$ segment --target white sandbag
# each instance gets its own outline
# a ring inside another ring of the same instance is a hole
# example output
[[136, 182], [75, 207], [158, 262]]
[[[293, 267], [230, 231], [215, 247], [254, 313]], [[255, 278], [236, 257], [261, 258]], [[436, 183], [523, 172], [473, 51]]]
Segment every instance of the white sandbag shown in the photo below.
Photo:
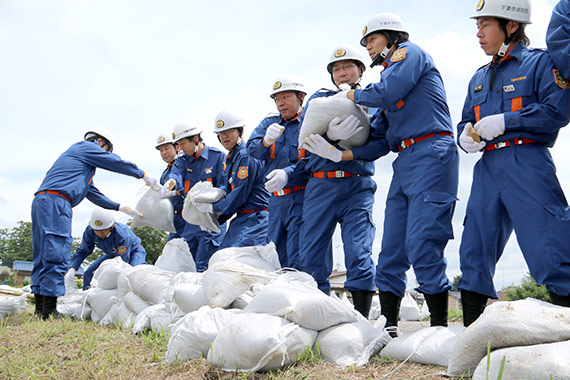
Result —
[[447, 327], [441, 326], [429, 327], [416, 331], [411, 334], [392, 339], [381, 352], [382, 358], [390, 358], [396, 360], [403, 361], [409, 358], [409, 361], [417, 363], [443, 366], [447, 366], [453, 347], [459, 336], [466, 329], [461, 325], [455, 325]]
[[257, 283], [266, 284], [276, 277], [276, 274], [233, 261], [228, 260], [216, 262], [205, 271], [203, 281], [203, 288], [209, 306], [213, 308], [218, 307], [224, 307], [228, 306], [243, 293], [249, 289], [250, 285]]
[[19, 296], [23, 294], [25, 292], [20, 288], [18, 288], [12, 287], [8, 285], [0, 285], [0, 295], [8, 295]]
[[324, 330], [320, 331], [316, 339], [315, 348], [318, 344], [322, 359], [333, 364], [343, 367], [354, 366], [362, 366], [369, 362], [370, 357], [385, 346], [391, 339], [390, 335], [386, 332], [375, 328], [367, 321], [362, 320], [354, 323], [345, 323], [330, 327]]
[[[249, 304], [253, 298], [257, 295], [264, 285], [258, 284], [254, 284], [249, 290], [243, 293], [235, 300], [231, 303], [230, 308], [235, 309], [244, 310]], [[252, 288], [256, 288], [258, 290], [252, 290]]]
[[130, 271], [124, 271], [119, 274], [119, 275], [117, 279], [117, 297], [123, 300], [127, 293], [131, 292], [132, 291], [129, 280], [128, 279], [128, 275]]
[[339, 117], [343, 120], [351, 114], [357, 116], [360, 122], [359, 126], [363, 127], [363, 129], [347, 140], [340, 140], [339, 145], [345, 149], [349, 149], [363, 145], [367, 140], [370, 128], [368, 116], [361, 106], [358, 105], [344, 96], [327, 97], [313, 98], [309, 103], [301, 127], [299, 137], [299, 147], [303, 147], [306, 137], [312, 134], [317, 134], [324, 135], [328, 129], [328, 125], [333, 118]]
[[319, 331], [341, 323], [351, 323], [360, 320], [360, 315], [352, 306], [341, 301], [337, 298], [330, 297], [306, 283], [293, 281], [266, 285], [243, 311], [253, 313], [264, 313], [282, 317], [308, 329]]
[[430, 317], [429, 306], [428, 308], [427, 302], [424, 302], [420, 309], [420, 313], [419, 320], [422, 321], [429, 317]]
[[315, 288], [319, 288], [316, 282], [312, 276], [305, 272], [289, 268], [285, 268], [277, 273], [279, 275], [275, 279], [271, 281], [271, 283], [288, 282], [303, 282]]
[[102, 317], [106, 315], [111, 307], [115, 302], [114, 300], [117, 294], [117, 289], [110, 289], [94, 288], [89, 290], [87, 296], [87, 302], [99, 318], [96, 322], [98, 322]]
[[176, 274], [172, 272], [162, 270], [151, 265], [142, 265], [134, 268], [129, 272], [128, 277], [133, 292], [142, 299], [147, 302], [154, 304], [158, 304], [161, 302], [169, 288], [169, 283]]
[[400, 320], [405, 321], [419, 321], [420, 317], [420, 312], [419, 307], [417, 303], [413, 298], [409, 292], [406, 292], [404, 297], [401, 302], [400, 310], [399, 315]]
[[0, 296], [0, 319], [12, 314], [20, 314], [26, 311], [27, 305], [27, 292], [15, 297], [10, 297]]
[[94, 323], [98, 323], [101, 319], [102, 317], [94, 310], [92, 310], [90, 314], [90, 318]]
[[123, 261], [121, 257], [117, 255], [117, 257], [103, 261], [94, 273], [93, 280], [97, 283], [96, 287], [102, 289], [106, 289], [108, 290], [117, 288], [117, 282], [119, 275], [123, 272], [129, 271], [132, 267], [131, 265]]
[[165, 305], [161, 304], [162, 307], [151, 313], [150, 318], [150, 326], [151, 330], [157, 333], [168, 333], [169, 329], [169, 326], [171, 322], [171, 316], [169, 310], [166, 310]]
[[57, 298], [57, 311], [61, 314], [71, 316], [76, 313], [80, 313], [77, 309], [82, 308], [85, 302], [87, 292], [82, 290], [76, 290], [75, 292], [61, 296]]
[[374, 323], [373, 325], [376, 329], [383, 330], [384, 330], [385, 327], [387, 322], [386, 316], [380, 315]]
[[176, 304], [183, 312], [188, 313], [195, 311], [208, 304], [205, 294], [203, 290], [203, 286], [200, 284], [183, 283], [177, 285], [173, 287], [173, 299]]
[[507, 347], [534, 345], [570, 340], [570, 308], [556, 306], [549, 303], [533, 299], [528, 299], [509, 302], [496, 302], [486, 307], [485, 311], [475, 322], [471, 324], [459, 338], [456, 343], [451, 354], [448, 367], [448, 374], [458, 377], [462, 374], [473, 373], [477, 365], [486, 354], [488, 342], [492, 350]]
[[275, 370], [293, 362], [304, 353], [305, 349], [312, 346], [317, 333], [299, 326], [282, 318], [263, 314], [244, 313], [223, 327], [213, 342], [208, 353], [208, 361], [217, 367], [225, 371], [250, 372]]
[[370, 309], [368, 318], [372, 321], [378, 320], [381, 316], [381, 307], [379, 301], [379, 297], [373, 296], [372, 301]]
[[139, 297], [133, 292], [129, 292], [123, 299], [126, 308], [134, 314], [138, 314], [148, 307], [152, 306], [152, 304], [145, 301]]
[[230, 247], [216, 251], [211, 257], [209, 261], [209, 266], [210, 266], [219, 261], [231, 260], [257, 268], [269, 271], [275, 271], [281, 268], [274, 242], [270, 242], [267, 246]]
[[155, 314], [161, 314], [165, 309], [165, 304], [159, 304], [157, 305], [153, 305], [143, 310], [135, 317], [131, 331], [136, 334], [148, 328], [151, 328], [151, 320]]
[[114, 297], [114, 302], [113, 304], [105, 316], [103, 316], [99, 322], [99, 325], [103, 326], [108, 325], [113, 325], [118, 322], [118, 317], [120, 309], [120, 305], [123, 304], [117, 297]]
[[140, 211], [143, 215], [142, 217], [138, 216], [134, 216], [130, 227], [134, 229], [139, 227], [150, 226], [159, 230], [175, 233], [176, 232], [173, 220], [174, 218], [174, 210], [172, 204], [168, 198], [161, 198], [160, 191], [150, 187], [140, 199], [137, 203], [136, 210]]
[[124, 302], [119, 305], [119, 311], [117, 317], [117, 322], [121, 327], [123, 329], [131, 329], [133, 326], [136, 315], [128, 309]]
[[211, 182], [203, 181], [195, 184], [190, 190], [185, 199], [182, 214], [184, 220], [191, 224], [200, 226], [210, 231], [216, 232], [220, 232], [219, 224], [216, 215], [211, 213], [199, 211], [194, 204], [197, 202], [201, 202], [214, 203], [225, 197], [225, 192], [218, 188], [213, 187]]
[[487, 378], [487, 357], [485, 356], [478, 365], [471, 379], [475, 380], [498, 379], [499, 370], [504, 357], [505, 363], [502, 379], [519, 379], [528, 380], [541, 379], [570, 380], [570, 341], [564, 341], [555, 343], [507, 348], [501, 349], [491, 352], [491, 358]]
[[160, 269], [177, 273], [182, 272], [196, 272], [196, 266], [193, 258], [186, 241], [180, 237], [167, 242], [163, 249], [162, 253], [155, 262], [155, 266]]
[[227, 310], [219, 308], [213, 309], [208, 306], [204, 306], [198, 310], [186, 315], [171, 327], [171, 336], [168, 343], [168, 347], [163, 363], [171, 363], [177, 360], [182, 361], [199, 358], [207, 355], [210, 345], [219, 333], [220, 329], [235, 319], [238, 314], [237, 310]]

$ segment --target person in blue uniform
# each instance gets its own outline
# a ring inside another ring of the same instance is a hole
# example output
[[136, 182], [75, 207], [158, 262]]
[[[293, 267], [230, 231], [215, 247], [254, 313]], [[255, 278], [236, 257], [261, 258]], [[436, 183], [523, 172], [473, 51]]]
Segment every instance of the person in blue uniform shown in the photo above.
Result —
[[275, 243], [279, 258], [282, 267], [299, 268], [299, 234], [302, 223], [302, 210], [306, 183], [308, 179], [305, 175], [293, 178], [288, 183], [282, 172], [277, 170], [296, 163], [304, 154], [304, 149], [299, 150], [298, 142], [303, 101], [306, 95], [305, 87], [298, 77], [292, 75], [284, 75], [276, 79], [269, 97], [274, 99], [279, 114], [271, 114], [264, 118], [251, 134], [246, 145], [249, 156], [261, 160], [264, 164], [267, 181], [265, 186], [271, 195], [268, 206], [269, 217], [268, 228], [268, 240]]
[[[202, 131], [192, 124], [185, 122], [175, 125], [173, 132], [173, 140], [184, 153], [177, 158], [161, 191], [164, 198], [179, 195], [185, 197], [193, 186], [198, 182], [207, 181], [211, 182], [214, 187], [223, 187], [225, 183], [223, 168], [225, 156], [219, 149], [205, 145], [201, 135]], [[220, 226], [220, 232], [212, 232], [203, 230], [197, 225], [186, 223], [182, 237], [185, 239], [196, 264], [197, 272], [204, 272], [208, 267], [208, 262], [213, 253], [218, 250], [225, 232], [225, 224]], [[174, 190], [170, 190], [171, 183], [175, 184]]]
[[560, 0], [554, 9], [551, 18], [547, 31], [546, 40], [548, 51], [556, 67], [560, 72], [561, 76], [567, 80], [570, 80], [570, 0]]
[[[284, 169], [287, 178], [293, 179], [305, 175], [309, 175], [305, 193], [303, 212], [303, 222], [300, 239], [301, 269], [314, 277], [320, 289], [326, 294], [330, 293], [329, 277], [333, 268], [332, 239], [337, 223], [340, 223], [347, 277], [344, 287], [351, 292], [355, 309], [367, 318], [374, 291], [374, 265], [371, 255], [375, 229], [372, 218], [372, 211], [376, 184], [371, 177], [374, 172], [374, 162], [359, 160], [340, 162], [340, 158], [328, 156], [315, 147], [311, 139], [311, 143], [305, 142], [306, 150], [315, 154], [309, 154], [298, 163]], [[357, 86], [365, 69], [365, 65], [359, 52], [353, 46], [343, 45], [333, 50], [327, 68], [335, 87], [344, 84]], [[360, 128], [358, 118], [352, 115], [343, 120], [334, 117], [329, 125], [326, 139], [334, 143], [352, 136]], [[310, 97], [304, 112], [311, 109], [311, 101], [317, 98], [337, 95], [338, 90], [321, 89]], [[314, 139], [331, 146], [324, 137], [317, 135], [310, 135]]]
[[216, 115], [214, 130], [224, 148], [228, 150], [224, 167], [226, 197], [215, 203], [196, 203], [197, 208], [201, 211], [219, 214], [218, 221], [223, 223], [235, 214], [235, 218], [231, 219], [228, 228], [219, 249], [229, 247], [262, 246], [268, 244], [267, 236], [268, 224], [268, 202], [270, 194], [264, 187], [264, 167], [263, 162], [248, 155], [245, 145], [242, 141], [243, 132], [245, 125], [241, 117], [231, 111], [225, 110]]
[[505, 9], [499, 0], [479, 1], [473, 18], [477, 20], [477, 38], [486, 55], [492, 57], [491, 62], [477, 70], [470, 82], [458, 129], [460, 146], [468, 153], [484, 152], [474, 168], [471, 191], [467, 206], [460, 249], [460, 267], [463, 274], [457, 286], [461, 291], [464, 325], [468, 326], [476, 320], [483, 311], [488, 298], [497, 298], [493, 282], [496, 265], [513, 230], [531, 274], [538, 284], [546, 286], [553, 303], [570, 307], [570, 248], [567, 240], [570, 235], [570, 216], [566, 199], [556, 176], [556, 169], [549, 151], [556, 141], [560, 128], [568, 123], [570, 115], [570, 93], [567, 82], [557, 73], [547, 52], [527, 48], [529, 41], [525, 33], [525, 26], [530, 23], [530, 0], [515, 0], [511, 9]]
[[32, 291], [36, 299], [36, 314], [46, 319], [51, 315], [56, 315], [57, 297], [65, 294], [64, 277], [69, 268], [72, 240], [71, 231], [72, 209], [85, 198], [103, 208], [121, 211], [133, 216], [141, 214], [126, 205], [120, 205], [104, 196], [94, 185], [93, 179], [97, 167], [137, 178], [142, 178], [148, 186], [157, 186], [158, 181], [132, 163], [122, 160], [113, 152], [112, 139], [106, 130], [100, 128], [87, 131], [83, 141], [74, 144], [59, 157], [47, 173], [34, 198], [32, 205], [33, 255], [34, 266], [32, 272]]
[[[162, 133], [157, 138], [155, 147], [160, 153], [162, 159], [167, 165], [166, 169], [163, 172], [159, 180], [160, 184], [164, 185], [171, 171], [178, 153], [178, 150], [173, 141], [171, 133]], [[183, 205], [184, 201], [180, 195], [172, 195], [169, 199], [173, 206], [174, 212], [174, 218], [173, 222], [176, 232], [169, 234], [168, 241], [169, 241], [175, 238], [181, 238], [185, 227], [186, 223], [182, 216]]]
[[103, 261], [120, 256], [123, 261], [133, 266], [146, 264], [146, 252], [144, 248], [141, 244], [141, 240], [127, 225], [115, 222], [114, 213], [113, 211], [97, 208], [92, 213], [89, 224], [83, 234], [81, 243], [72, 257], [70, 269], [65, 277], [66, 282], [73, 281], [76, 272], [84, 261], [93, 251], [97, 247], [102, 250], [104, 254], [98, 257], [88, 268], [84, 273], [83, 278], [83, 290], [89, 289], [94, 273], [99, 267]]
[[[397, 326], [400, 304], [407, 285], [406, 272], [412, 265], [419, 285], [417, 291], [423, 293], [430, 311], [432, 326], [447, 326], [448, 306], [448, 294], [451, 284], [446, 275], [447, 263], [443, 253], [449, 239], [453, 238], [452, 219], [457, 198], [458, 180], [458, 150], [453, 138], [453, 129], [442, 79], [430, 55], [418, 46], [408, 40], [409, 35], [400, 17], [391, 13], [380, 13], [370, 19], [365, 26], [361, 43], [367, 50], [372, 60], [372, 66], [381, 64], [384, 68], [379, 82], [370, 84], [364, 89], [349, 90], [346, 95], [358, 104], [378, 109], [372, 122], [372, 141], [369, 145], [376, 146], [375, 156], [383, 156], [390, 151], [397, 152], [398, 156], [393, 163], [393, 175], [386, 202], [383, 238], [376, 268], [375, 284], [378, 288], [382, 314], [387, 318], [387, 326]], [[367, 151], [358, 148], [351, 150], [355, 158], [370, 158]]]

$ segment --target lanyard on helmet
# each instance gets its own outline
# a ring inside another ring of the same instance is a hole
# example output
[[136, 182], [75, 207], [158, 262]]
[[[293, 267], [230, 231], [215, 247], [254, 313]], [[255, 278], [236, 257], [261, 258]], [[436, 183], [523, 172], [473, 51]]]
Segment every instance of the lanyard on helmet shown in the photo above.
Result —
[[497, 54], [493, 58], [490, 66], [491, 70], [491, 77], [490, 82], [489, 91], [492, 91], [494, 83], [495, 77], [495, 69], [506, 54], [508, 50], [510, 42], [511, 42], [513, 35], [509, 36], [504, 25], [501, 24], [501, 28], [505, 34], [506, 37], [499, 50]]

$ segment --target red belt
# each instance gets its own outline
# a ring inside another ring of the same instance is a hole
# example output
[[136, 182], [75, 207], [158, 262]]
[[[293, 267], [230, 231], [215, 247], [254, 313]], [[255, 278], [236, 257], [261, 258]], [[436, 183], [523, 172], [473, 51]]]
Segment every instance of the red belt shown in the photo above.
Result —
[[359, 174], [352, 174], [352, 173], [339, 170], [335, 171], [320, 171], [314, 172], [312, 173], [312, 177], [317, 178], [339, 178], [354, 177], [358, 177], [361, 175]]
[[282, 196], [295, 192], [302, 190], [304, 190], [306, 186], [292, 186], [294, 187], [286, 188], [285, 188], [279, 191], [273, 192], [272, 195], [277, 196]]
[[525, 138], [520, 138], [518, 139], [508, 140], [506, 141], [488, 145], [485, 147], [485, 151], [490, 151], [498, 149], [500, 149], [514, 145], [530, 144], [534, 144], [537, 143], [533, 140]]
[[182, 212], [182, 210], [174, 210], [174, 213], [177, 214], [181, 214]]
[[264, 208], [262, 209], [257, 209], [243, 210], [238, 212], [238, 214], [242, 213], [244, 214], [248, 214], [261, 211], [268, 211], [268, 208]]
[[415, 138], [403, 140], [400, 143], [398, 147], [398, 151], [400, 152], [412, 145], [423, 140], [436, 136], [452, 136], [454, 135], [450, 132], [439, 132], [435, 133], [431, 133], [427, 135]]
[[43, 194], [45, 193], [53, 195], [60, 196], [64, 198], [70, 202], [71, 204], [71, 200], [69, 197], [62, 193], [58, 191], [48, 190], [44, 190], [46, 191], [42, 191], [35, 194], [37, 195], [39, 194]]

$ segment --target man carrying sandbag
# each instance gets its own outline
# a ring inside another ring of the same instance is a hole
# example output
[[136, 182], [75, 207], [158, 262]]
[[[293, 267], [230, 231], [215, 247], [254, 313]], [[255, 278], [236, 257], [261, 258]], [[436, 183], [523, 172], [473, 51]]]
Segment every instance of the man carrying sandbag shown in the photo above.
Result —
[[268, 240], [275, 243], [279, 258], [282, 267], [299, 268], [299, 234], [302, 222], [302, 210], [307, 176], [291, 178], [289, 182], [282, 172], [278, 170], [298, 162], [300, 158], [304, 156], [304, 149], [299, 150], [298, 141], [303, 101], [306, 93], [303, 83], [294, 75], [285, 75], [276, 79], [269, 96], [274, 100], [279, 113], [271, 114], [264, 118], [251, 134], [247, 142], [248, 155], [264, 162], [267, 181], [265, 187], [271, 194], [268, 205], [269, 216], [268, 229]]
[[115, 222], [114, 213], [113, 211], [97, 208], [92, 213], [89, 224], [83, 233], [81, 244], [76, 250], [72, 257], [71, 266], [65, 277], [65, 282], [68, 288], [73, 288], [73, 283], [76, 272], [84, 261], [93, 251], [97, 247], [105, 253], [96, 259], [83, 274], [83, 290], [89, 289], [94, 273], [99, 267], [103, 261], [120, 256], [123, 261], [133, 266], [146, 264], [146, 252], [144, 248], [141, 244], [141, 240], [127, 225]]
[[36, 301], [36, 314], [46, 319], [51, 315], [56, 315], [57, 297], [65, 294], [64, 277], [69, 268], [69, 259], [72, 243], [71, 229], [72, 209], [85, 198], [103, 208], [121, 211], [131, 216], [140, 215], [137, 211], [126, 205], [120, 205], [104, 196], [93, 184], [96, 167], [142, 179], [150, 186], [154, 186], [159, 182], [130, 162], [123, 160], [112, 152], [113, 148], [112, 139], [106, 130], [100, 128], [87, 131], [84, 136], [84, 140], [73, 145], [59, 157], [47, 173], [34, 198], [32, 205], [33, 255], [34, 266], [32, 272], [32, 288]]
[[264, 163], [248, 155], [245, 145], [241, 142], [245, 124], [241, 117], [230, 111], [226, 110], [219, 113], [215, 118], [214, 131], [217, 135], [219, 140], [228, 151], [224, 165], [224, 174], [226, 181], [225, 185], [226, 197], [215, 203], [196, 202], [196, 206], [199, 211], [220, 214], [218, 221], [223, 223], [236, 213], [236, 216], [231, 221], [219, 248], [254, 246], [267, 246], [268, 210], [267, 206], [270, 195], [264, 187]]

